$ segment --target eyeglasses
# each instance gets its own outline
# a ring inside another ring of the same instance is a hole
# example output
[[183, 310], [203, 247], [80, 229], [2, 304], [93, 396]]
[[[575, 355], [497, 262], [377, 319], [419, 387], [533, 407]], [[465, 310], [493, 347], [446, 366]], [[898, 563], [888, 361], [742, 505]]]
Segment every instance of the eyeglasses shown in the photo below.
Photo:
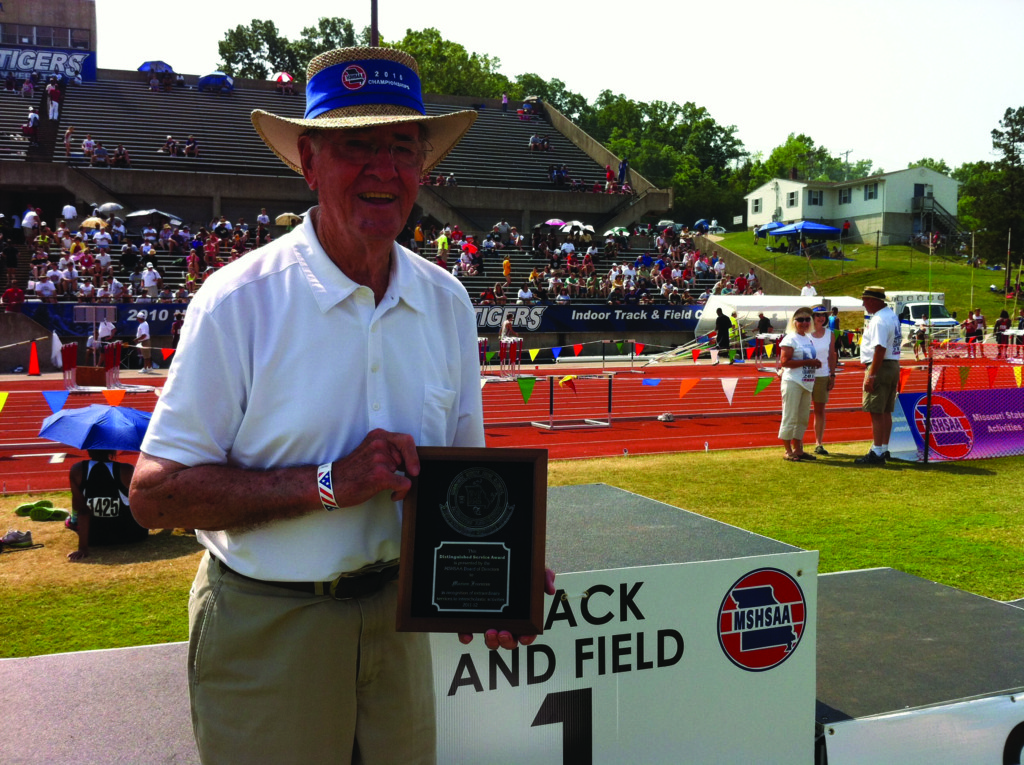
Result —
[[345, 160], [354, 164], [367, 164], [375, 158], [379, 150], [383, 148], [387, 150], [396, 166], [411, 168], [419, 168], [433, 148], [428, 142], [419, 140], [401, 140], [395, 141], [388, 146], [384, 147], [375, 142], [360, 139], [350, 138], [333, 142], [334, 146]]
[[811, 317], [809, 316], [801, 316], [795, 318], [794, 321], [800, 323], [806, 323], [811, 321]]

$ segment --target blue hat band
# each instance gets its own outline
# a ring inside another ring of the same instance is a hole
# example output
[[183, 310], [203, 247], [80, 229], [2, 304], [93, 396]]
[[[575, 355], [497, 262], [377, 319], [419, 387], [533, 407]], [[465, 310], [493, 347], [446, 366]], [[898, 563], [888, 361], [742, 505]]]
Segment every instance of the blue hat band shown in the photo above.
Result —
[[306, 90], [306, 119], [311, 119], [336, 109], [369, 104], [386, 104], [408, 108], [425, 115], [422, 99], [420, 79], [415, 71], [400, 63], [378, 59], [348, 61], [333, 65], [318, 72], [309, 80]]

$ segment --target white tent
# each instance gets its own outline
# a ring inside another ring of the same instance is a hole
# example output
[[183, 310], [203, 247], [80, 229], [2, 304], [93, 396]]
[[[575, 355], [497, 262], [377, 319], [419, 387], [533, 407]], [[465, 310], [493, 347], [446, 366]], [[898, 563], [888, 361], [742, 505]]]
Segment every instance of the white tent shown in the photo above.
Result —
[[706, 335], [715, 329], [716, 309], [720, 307], [726, 316], [730, 316], [734, 310], [745, 335], [754, 334], [759, 319], [758, 314], [763, 312], [770, 321], [777, 332], [784, 332], [789, 318], [795, 310], [801, 307], [809, 307], [829, 301], [831, 306], [839, 309], [840, 313], [853, 312], [862, 317], [864, 313], [862, 300], [846, 296], [827, 296], [807, 297], [787, 295], [712, 295], [708, 300], [699, 317], [695, 332], [696, 336]]

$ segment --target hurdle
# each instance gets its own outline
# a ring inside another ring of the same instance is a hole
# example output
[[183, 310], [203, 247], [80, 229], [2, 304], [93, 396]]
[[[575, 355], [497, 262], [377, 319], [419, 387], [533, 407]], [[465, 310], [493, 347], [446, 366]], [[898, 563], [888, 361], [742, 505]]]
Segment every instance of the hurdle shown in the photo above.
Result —
[[607, 380], [607, 408], [603, 419], [585, 417], [555, 421], [555, 376], [549, 377], [549, 416], [547, 422], [533, 421], [531, 425], [540, 429], [551, 430], [589, 429], [603, 427], [611, 427], [612, 423], [613, 395], [613, 383], [615, 375], [611, 373], [605, 374], [580, 375], [572, 377], [574, 382], [582, 380]]
[[480, 336], [478, 339], [478, 351], [481, 368], [486, 368], [487, 364], [487, 354], [489, 350], [489, 342], [487, 337]]
[[499, 369], [501, 377], [506, 377], [514, 379], [521, 372], [522, 340], [521, 336], [512, 338], [505, 338], [500, 340], [499, 355]]

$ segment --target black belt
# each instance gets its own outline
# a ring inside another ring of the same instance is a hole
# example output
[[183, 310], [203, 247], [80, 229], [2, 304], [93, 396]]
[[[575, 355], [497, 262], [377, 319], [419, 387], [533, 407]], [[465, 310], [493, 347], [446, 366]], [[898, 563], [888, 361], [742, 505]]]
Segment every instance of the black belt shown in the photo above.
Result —
[[364, 568], [353, 572], [344, 573], [332, 581], [320, 582], [293, 582], [262, 580], [246, 576], [236, 572], [219, 559], [215, 558], [223, 571], [228, 572], [246, 580], [308, 594], [321, 596], [328, 595], [337, 600], [344, 600], [365, 597], [373, 594], [398, 577], [399, 565], [395, 563], [381, 567]]

